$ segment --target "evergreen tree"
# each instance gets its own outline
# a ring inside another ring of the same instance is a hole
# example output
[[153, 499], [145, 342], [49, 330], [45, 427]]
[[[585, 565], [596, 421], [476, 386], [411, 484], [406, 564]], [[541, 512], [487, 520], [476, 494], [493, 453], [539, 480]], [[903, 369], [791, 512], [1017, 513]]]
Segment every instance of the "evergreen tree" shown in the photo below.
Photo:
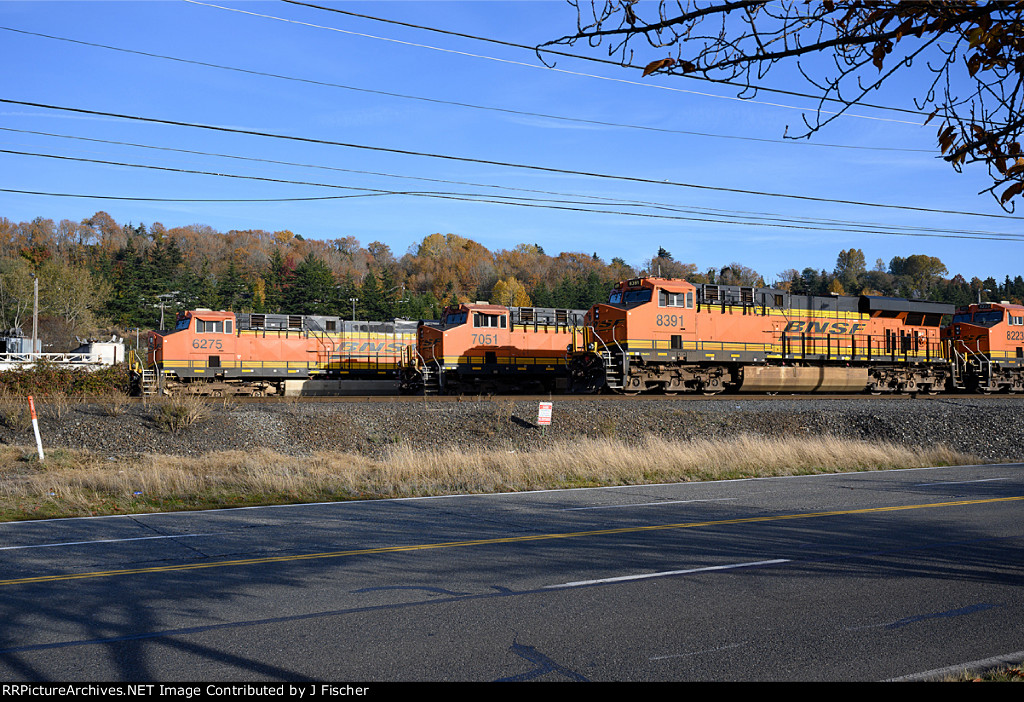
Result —
[[159, 321], [147, 299], [147, 286], [146, 263], [137, 250], [133, 237], [129, 237], [126, 243], [115, 255], [111, 272], [112, 295], [106, 306], [105, 313], [115, 323], [125, 327], [147, 326], [151, 328]]
[[265, 289], [266, 307], [267, 311], [282, 311], [284, 300], [285, 291], [290, 283], [292, 273], [289, 269], [285, 258], [281, 252], [280, 248], [275, 248], [273, 252], [264, 277], [266, 285]]
[[373, 321], [383, 321], [393, 317], [390, 303], [376, 276], [371, 270], [364, 278], [359, 295], [360, 300], [359, 306], [365, 319]]
[[545, 282], [541, 279], [537, 284], [529, 293], [531, 299], [536, 307], [545, 307], [549, 308], [555, 306], [553, 294]]
[[289, 314], [324, 315], [332, 314], [335, 309], [337, 296], [334, 277], [326, 264], [311, 254], [296, 268], [290, 284], [284, 294], [284, 306]]
[[224, 275], [219, 278], [217, 285], [217, 294], [220, 300], [220, 307], [225, 310], [234, 311], [241, 311], [244, 303], [249, 294], [248, 286], [242, 276], [233, 260]]
[[351, 319], [353, 306], [352, 299], [360, 297], [359, 290], [351, 274], [348, 272], [337, 289], [337, 294], [336, 308], [342, 317], [347, 319]]

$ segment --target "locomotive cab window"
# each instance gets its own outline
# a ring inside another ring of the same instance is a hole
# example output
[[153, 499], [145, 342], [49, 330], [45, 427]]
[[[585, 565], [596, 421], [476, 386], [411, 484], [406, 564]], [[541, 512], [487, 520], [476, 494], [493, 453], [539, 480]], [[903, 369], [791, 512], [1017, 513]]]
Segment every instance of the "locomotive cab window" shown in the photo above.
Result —
[[475, 328], [507, 328], [507, 319], [505, 315], [474, 313], [473, 318]]
[[1011, 315], [1009, 318], [1009, 325], [1020, 326], [1024, 325], [1024, 316], [1015, 316]]
[[687, 297], [689, 297], [689, 304], [692, 305], [692, 293], [673, 293], [663, 290], [659, 290], [659, 307], [687, 307]]
[[175, 328], [175, 331], [182, 331], [188, 329], [192, 318], [187, 317], [177, 321]]
[[224, 322], [220, 321], [208, 321], [197, 319], [196, 322], [196, 333], [224, 333]]

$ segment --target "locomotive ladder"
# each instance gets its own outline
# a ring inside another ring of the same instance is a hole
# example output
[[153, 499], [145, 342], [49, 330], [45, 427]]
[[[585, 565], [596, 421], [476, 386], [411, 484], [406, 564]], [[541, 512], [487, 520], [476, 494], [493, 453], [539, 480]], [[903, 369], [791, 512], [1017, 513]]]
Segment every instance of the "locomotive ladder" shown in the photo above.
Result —
[[148, 368], [143, 368], [141, 372], [141, 379], [140, 388], [143, 395], [154, 395], [158, 394], [158, 384], [156, 370]]
[[149, 368], [139, 353], [135, 350], [129, 351], [128, 365], [130, 369], [139, 376], [139, 390], [142, 395], [154, 395], [159, 393], [159, 382], [157, 372], [157, 367]]
[[624, 355], [613, 353], [611, 349], [606, 347], [601, 350], [601, 355], [605, 370], [605, 381], [608, 388], [613, 389], [620, 389], [624, 388], [625, 380], [625, 370], [623, 361]]
[[440, 374], [433, 369], [430, 364], [424, 363], [421, 374], [424, 395], [439, 395], [441, 390], [440, 383]]

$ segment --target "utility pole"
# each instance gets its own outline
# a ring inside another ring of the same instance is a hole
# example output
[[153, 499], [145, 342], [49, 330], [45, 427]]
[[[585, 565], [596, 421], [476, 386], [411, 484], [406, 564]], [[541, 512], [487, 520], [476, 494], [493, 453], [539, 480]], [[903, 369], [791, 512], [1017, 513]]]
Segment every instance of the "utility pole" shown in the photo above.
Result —
[[352, 304], [352, 321], [355, 321], [355, 303], [359, 301], [357, 297], [351, 297], [353, 298], [349, 298], [349, 300]]
[[39, 283], [37, 276], [32, 274], [34, 285], [33, 318], [32, 343], [32, 353], [37, 353], [38, 325], [38, 305]]

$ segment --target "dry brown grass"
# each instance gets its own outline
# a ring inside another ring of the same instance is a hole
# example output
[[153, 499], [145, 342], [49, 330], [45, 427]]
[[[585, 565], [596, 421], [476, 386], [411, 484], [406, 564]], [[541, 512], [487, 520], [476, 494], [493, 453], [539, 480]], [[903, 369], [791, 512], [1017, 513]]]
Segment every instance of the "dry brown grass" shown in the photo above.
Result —
[[103, 412], [108, 416], [115, 417], [123, 415], [127, 410], [131, 402], [129, 397], [126, 393], [114, 388], [112, 388], [98, 398], [98, 402]]
[[155, 424], [164, 431], [174, 434], [180, 433], [207, 417], [210, 414], [206, 399], [198, 395], [183, 395], [172, 397], [162, 397], [155, 399], [152, 403], [151, 417]]
[[292, 502], [496, 492], [666, 482], [711, 480], [976, 463], [978, 459], [942, 448], [918, 449], [829, 438], [777, 439], [742, 437], [720, 441], [673, 442], [653, 437], [636, 446], [612, 439], [592, 439], [522, 451], [511, 448], [415, 450], [404, 445], [390, 446], [381, 460], [351, 454], [325, 453], [307, 457], [287, 456], [264, 450], [219, 452], [197, 457], [145, 455], [119, 461], [81, 451], [51, 449], [42, 464], [30, 448], [0, 447], [0, 519], [153, 511]]
[[15, 432], [25, 431], [31, 425], [31, 415], [26, 396], [5, 392], [0, 393], [0, 422]]
[[70, 409], [72, 399], [68, 394], [62, 391], [58, 391], [52, 393], [44, 399], [42, 403], [41, 412], [57, 419], [62, 419], [67, 415]]

